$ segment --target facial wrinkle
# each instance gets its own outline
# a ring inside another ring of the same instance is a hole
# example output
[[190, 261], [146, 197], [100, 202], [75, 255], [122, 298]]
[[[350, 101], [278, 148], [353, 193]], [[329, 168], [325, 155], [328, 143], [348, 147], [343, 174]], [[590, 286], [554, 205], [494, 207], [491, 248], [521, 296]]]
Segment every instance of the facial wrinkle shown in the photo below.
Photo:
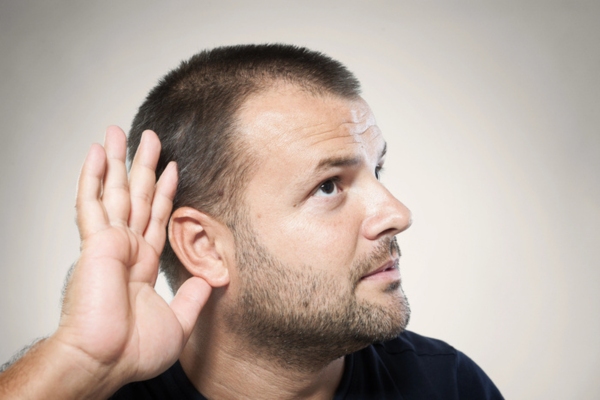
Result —
[[[355, 132], [349, 132], [345, 129], [345, 133], [333, 133], [340, 130], [336, 128], [326, 131], [316, 132], [305, 137], [315, 139], [309, 143], [313, 146], [333, 140], [344, 140], [340, 145], [364, 144], [364, 140], [375, 141], [381, 134], [380, 129], [372, 130], [377, 126], [369, 126], [367, 129]], [[374, 133], [371, 135], [367, 135], [372, 132]]]

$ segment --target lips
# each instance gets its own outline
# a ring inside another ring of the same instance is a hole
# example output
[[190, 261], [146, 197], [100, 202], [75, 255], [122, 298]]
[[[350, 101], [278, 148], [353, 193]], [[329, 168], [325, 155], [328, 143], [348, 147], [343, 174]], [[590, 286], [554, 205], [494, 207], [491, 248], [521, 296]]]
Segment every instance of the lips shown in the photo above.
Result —
[[393, 271], [398, 269], [398, 262], [399, 262], [398, 258], [393, 258], [395, 259], [390, 260], [385, 263], [380, 267], [375, 270], [370, 272], [362, 277], [361, 280], [364, 279], [378, 275], [389, 271]]

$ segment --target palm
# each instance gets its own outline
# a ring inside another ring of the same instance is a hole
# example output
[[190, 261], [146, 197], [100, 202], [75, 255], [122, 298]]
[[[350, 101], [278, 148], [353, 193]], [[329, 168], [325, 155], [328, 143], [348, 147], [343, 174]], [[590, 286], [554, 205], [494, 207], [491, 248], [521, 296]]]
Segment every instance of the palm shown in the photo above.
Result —
[[208, 285], [199, 278], [193, 278], [184, 283], [170, 306], [153, 290], [158, 273], [158, 262], [165, 240], [165, 229], [170, 213], [177, 180], [175, 165], [168, 166], [155, 187], [154, 172], [161, 145], [154, 133], [146, 133], [133, 163], [129, 181], [125, 169], [125, 137], [122, 131], [112, 128], [107, 133], [106, 156], [99, 146], [92, 148], [81, 173], [77, 199], [78, 223], [82, 240], [82, 252], [69, 284], [59, 330], [61, 338], [100, 364], [109, 366], [125, 380], [142, 379], [158, 374], [176, 360], [189, 336], [200, 310], [210, 291]]

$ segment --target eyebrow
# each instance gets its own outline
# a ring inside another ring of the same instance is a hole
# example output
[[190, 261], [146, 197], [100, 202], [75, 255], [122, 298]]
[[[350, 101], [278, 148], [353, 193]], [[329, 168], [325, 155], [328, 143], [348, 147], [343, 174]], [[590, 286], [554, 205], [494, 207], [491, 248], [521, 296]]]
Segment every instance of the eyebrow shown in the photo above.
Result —
[[332, 157], [321, 160], [315, 169], [317, 171], [334, 167], [344, 167], [353, 166], [357, 165], [361, 163], [361, 158], [357, 156], [347, 157], [341, 156], [343, 157]]
[[[349, 157], [343, 156], [339, 157], [331, 157], [321, 160], [315, 169], [315, 171], [319, 171], [330, 168], [337, 167], [349, 167], [358, 165], [362, 162], [362, 158], [358, 156], [351, 156]], [[385, 142], [382, 150], [380, 154], [379, 158], [383, 158], [387, 151], [387, 142]]]

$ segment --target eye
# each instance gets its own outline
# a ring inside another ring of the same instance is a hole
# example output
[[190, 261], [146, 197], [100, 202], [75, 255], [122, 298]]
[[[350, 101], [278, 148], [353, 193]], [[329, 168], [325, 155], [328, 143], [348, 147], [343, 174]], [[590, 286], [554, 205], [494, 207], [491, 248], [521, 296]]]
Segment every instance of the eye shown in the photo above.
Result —
[[381, 166], [377, 166], [375, 170], [375, 176], [377, 180], [379, 180], [381, 176], [382, 170], [383, 172], [383, 167]]
[[330, 197], [335, 195], [339, 192], [338, 181], [340, 181], [336, 178], [332, 178], [327, 180], [320, 184], [315, 193], [315, 196], [324, 197]]

